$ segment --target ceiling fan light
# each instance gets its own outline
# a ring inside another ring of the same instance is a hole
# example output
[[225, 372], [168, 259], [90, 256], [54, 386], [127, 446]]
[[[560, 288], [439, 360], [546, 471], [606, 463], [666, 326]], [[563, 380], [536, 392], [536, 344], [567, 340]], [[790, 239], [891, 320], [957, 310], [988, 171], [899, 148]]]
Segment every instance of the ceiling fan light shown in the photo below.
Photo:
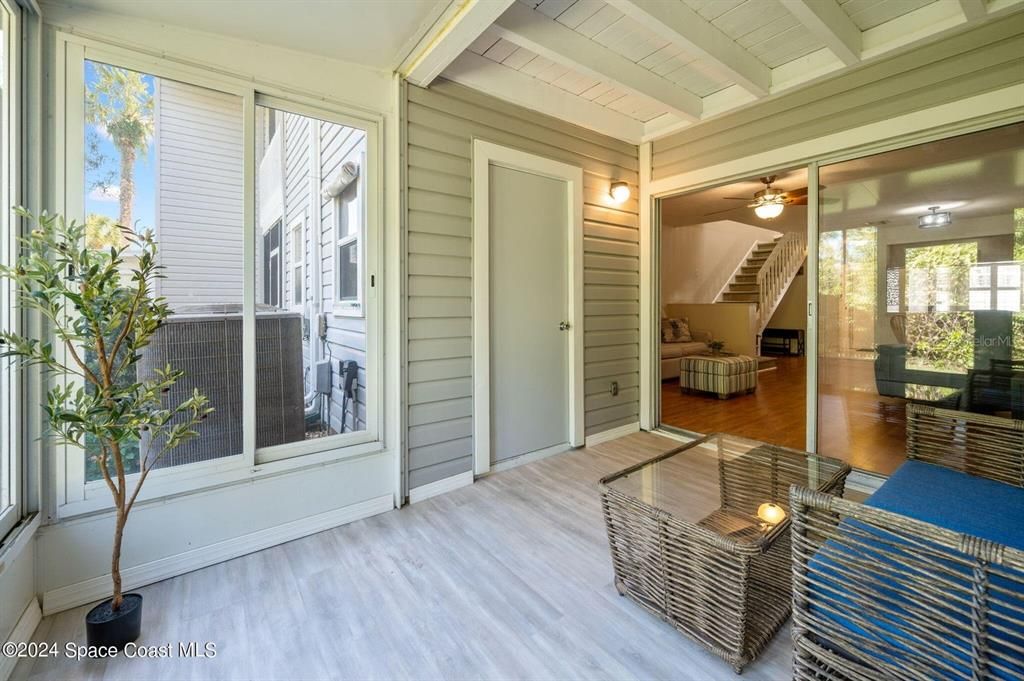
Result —
[[784, 206], [783, 202], [768, 202], [757, 205], [754, 209], [756, 216], [762, 219], [769, 220], [776, 218], [783, 212]]

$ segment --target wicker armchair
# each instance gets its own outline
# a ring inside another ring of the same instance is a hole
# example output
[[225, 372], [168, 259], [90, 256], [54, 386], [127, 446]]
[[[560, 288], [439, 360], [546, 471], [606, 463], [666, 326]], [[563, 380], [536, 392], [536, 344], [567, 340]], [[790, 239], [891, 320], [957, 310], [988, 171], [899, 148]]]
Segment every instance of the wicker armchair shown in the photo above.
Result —
[[[792, 521], [794, 678], [802, 681], [904, 679], [1024, 679], [1024, 551], [873, 506], [877, 494], [865, 505], [794, 486], [790, 490]], [[1024, 488], [1024, 422], [915, 405], [908, 405], [908, 457], [945, 468], [921, 467], [961, 482], [962, 477], [945, 469], [953, 469]], [[995, 496], [1004, 493], [1019, 501], [1020, 491], [979, 479], [972, 480]], [[1024, 519], [1012, 517], [1001, 522], [1022, 523]]]

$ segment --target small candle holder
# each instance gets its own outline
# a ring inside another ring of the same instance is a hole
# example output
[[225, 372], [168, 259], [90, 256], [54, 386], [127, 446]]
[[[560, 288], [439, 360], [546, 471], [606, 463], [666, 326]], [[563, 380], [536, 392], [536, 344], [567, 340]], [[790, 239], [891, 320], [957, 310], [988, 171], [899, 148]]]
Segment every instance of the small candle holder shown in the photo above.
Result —
[[786, 511], [780, 506], [771, 502], [766, 502], [759, 506], [757, 512], [758, 517], [762, 522], [762, 530], [767, 530], [775, 526], [784, 521], [787, 516]]

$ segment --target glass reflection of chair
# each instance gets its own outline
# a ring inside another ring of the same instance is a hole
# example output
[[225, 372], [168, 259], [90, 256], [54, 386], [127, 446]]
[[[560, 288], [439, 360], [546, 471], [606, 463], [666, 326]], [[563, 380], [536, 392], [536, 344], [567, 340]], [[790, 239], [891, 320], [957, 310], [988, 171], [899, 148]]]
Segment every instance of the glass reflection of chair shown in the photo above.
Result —
[[1024, 418], [1024, 360], [991, 359], [989, 369], [969, 371], [962, 406], [965, 411], [1020, 419]]

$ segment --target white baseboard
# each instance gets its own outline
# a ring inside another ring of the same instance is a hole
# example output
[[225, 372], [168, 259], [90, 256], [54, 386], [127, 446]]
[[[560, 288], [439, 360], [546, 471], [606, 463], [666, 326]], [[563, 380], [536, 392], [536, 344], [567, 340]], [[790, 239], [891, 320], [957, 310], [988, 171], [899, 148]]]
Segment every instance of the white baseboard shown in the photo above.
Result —
[[653, 431], [657, 435], [681, 442], [682, 443], [688, 443], [702, 436], [698, 434], [692, 435], [682, 432], [665, 428], [659, 428]]
[[531, 452], [498, 462], [492, 465], [490, 472], [494, 473], [507, 470], [552, 456], [573, 449], [567, 442], [554, 446]]
[[[16, 643], [27, 643], [31, 641], [34, 633], [42, 619], [42, 613], [37, 599], [33, 597], [18, 621], [14, 629], [7, 640]], [[19, 658], [0, 655], [0, 681], [6, 681], [11, 676]]]
[[[122, 578], [125, 591], [137, 588], [329, 529], [394, 509], [394, 499], [390, 493], [366, 501], [262, 530], [122, 570]], [[104, 575], [48, 591], [43, 594], [43, 613], [47, 615], [110, 597], [110, 574]]]
[[640, 431], [640, 425], [638, 421], [608, 430], [593, 434], [586, 437], [585, 442], [585, 446], [589, 447], [625, 436]]
[[848, 475], [845, 486], [848, 489], [871, 495], [886, 481], [886, 476], [865, 471], [855, 469]]
[[449, 492], [464, 486], [472, 484], [474, 480], [474, 475], [472, 469], [425, 485], [423, 485], [409, 490], [409, 503], [411, 504], [420, 502], [435, 496]]

